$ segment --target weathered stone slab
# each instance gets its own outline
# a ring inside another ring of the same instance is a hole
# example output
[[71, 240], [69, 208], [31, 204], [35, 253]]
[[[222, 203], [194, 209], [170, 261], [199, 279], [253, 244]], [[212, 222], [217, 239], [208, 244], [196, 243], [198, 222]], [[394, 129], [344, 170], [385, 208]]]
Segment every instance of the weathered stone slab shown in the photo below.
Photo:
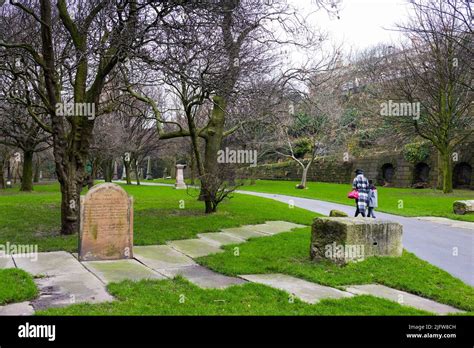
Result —
[[198, 234], [197, 236], [201, 239], [211, 242], [215, 243], [218, 246], [233, 244], [239, 244], [245, 242], [245, 240], [231, 235], [220, 232], [217, 232], [213, 233], [206, 233]]
[[333, 288], [309, 282], [305, 280], [282, 274], [256, 274], [254, 275], [241, 275], [240, 277], [251, 282], [263, 284], [277, 289], [285, 291], [291, 294], [305, 302], [313, 304], [318, 302], [322, 299], [328, 299], [326, 298], [335, 299], [344, 298], [354, 296], [350, 293]]
[[13, 258], [10, 256], [5, 255], [5, 256], [0, 257], [0, 269], [11, 268], [15, 268], [15, 265], [13, 261]]
[[129, 259], [133, 258], [133, 199], [118, 185], [110, 183], [105, 183], [94, 186], [85, 196], [81, 196], [81, 221], [79, 251], [79, 260], [84, 261], [102, 260]]
[[34, 310], [32, 306], [31, 307], [30, 302], [26, 301], [26, 302], [15, 303], [2, 306], [0, 306], [0, 316], [29, 316], [34, 314]]
[[306, 227], [306, 226], [289, 222], [283, 221], [268, 221], [264, 224], [255, 225], [251, 225], [256, 231], [267, 234], [272, 235], [290, 231], [295, 228], [299, 228]]
[[334, 262], [342, 264], [353, 261], [358, 261], [371, 256], [401, 256], [403, 250], [402, 239], [402, 225], [398, 223], [394, 222], [376, 219], [347, 217], [321, 217], [315, 219], [312, 226], [312, 234], [310, 250], [310, 255], [312, 260], [328, 259]]
[[190, 266], [173, 269], [168, 269], [164, 271], [165, 275], [171, 278], [175, 277], [179, 275], [202, 288], [216, 288], [221, 289], [229, 287], [229, 286], [242, 284], [247, 282], [244, 280], [239, 278], [226, 276], [212, 271], [206, 268], [199, 265], [193, 265], [195, 266]]
[[441, 303], [399, 290], [377, 284], [368, 284], [366, 285], [354, 285], [346, 288], [346, 291], [357, 295], [366, 294], [387, 299], [393, 301], [400, 303], [400, 304], [410, 306], [419, 309], [443, 315], [450, 313], [458, 313], [463, 311]]
[[66, 306], [77, 303], [97, 303], [115, 300], [106, 290], [105, 286], [98, 278], [81, 266], [85, 270], [81, 273], [76, 273], [50, 276], [36, 279], [35, 280], [40, 293], [39, 297], [31, 302], [35, 310], [39, 310], [54, 307], [59, 307]]
[[83, 262], [83, 265], [91, 272], [96, 275], [99, 279], [105, 283], [118, 282], [125, 280], [139, 281], [145, 279], [164, 279], [166, 278], [162, 275], [145, 266], [136, 260], [111, 260], [109, 261], [93, 261]]
[[165, 269], [183, 267], [197, 264], [192, 259], [167, 245], [155, 245], [151, 246], [134, 246], [134, 254], [135, 258], [147, 266], [161, 273], [161, 270]]
[[461, 215], [470, 214], [474, 214], [474, 200], [463, 200], [461, 201], [455, 201], [453, 204], [453, 210], [455, 214]]
[[188, 239], [186, 240], [181, 240], [171, 241], [167, 243], [170, 246], [175, 249], [192, 258], [195, 258], [212, 254], [223, 252], [223, 250], [218, 247], [215, 243], [210, 242], [200, 239]]
[[251, 238], [264, 237], [269, 235], [266, 233], [259, 232], [255, 226], [240, 226], [242, 227], [232, 228], [222, 229], [221, 232], [234, 237], [242, 239], [247, 240]]
[[74, 274], [87, 272], [74, 256], [64, 251], [57, 251], [53, 252], [43, 252], [37, 254], [37, 260], [30, 258], [19, 257], [14, 255], [13, 257], [18, 268], [20, 268], [34, 275], [43, 275], [48, 276], [68, 274]]
[[38, 253], [37, 260], [13, 256], [17, 267], [22, 269], [30, 273], [35, 276], [42, 276], [35, 280], [40, 293], [39, 297], [31, 302], [32, 306], [37, 310], [51, 307], [66, 306], [74, 303], [87, 302], [94, 303], [113, 300], [113, 297], [108, 294], [103, 283], [95, 276], [91, 273], [71, 254], [63, 251]]

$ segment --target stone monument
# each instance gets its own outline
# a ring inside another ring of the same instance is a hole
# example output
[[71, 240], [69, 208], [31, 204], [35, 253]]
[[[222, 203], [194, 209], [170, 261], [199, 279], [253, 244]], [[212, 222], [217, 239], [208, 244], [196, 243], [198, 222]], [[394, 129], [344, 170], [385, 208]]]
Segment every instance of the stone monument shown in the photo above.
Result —
[[184, 175], [183, 171], [186, 166], [182, 164], [177, 164], [176, 167], [176, 179], [175, 188], [178, 189], [186, 189], [186, 185], [184, 181]]
[[151, 180], [153, 179], [152, 172], [152, 165], [151, 158], [152, 157], [148, 156], [147, 161], [146, 178], [146, 180]]
[[129, 196], [120, 186], [112, 183], [104, 183], [92, 187], [85, 196], [81, 196], [81, 201], [79, 253], [79, 261], [105, 260], [126, 259], [133, 259], [133, 198]]

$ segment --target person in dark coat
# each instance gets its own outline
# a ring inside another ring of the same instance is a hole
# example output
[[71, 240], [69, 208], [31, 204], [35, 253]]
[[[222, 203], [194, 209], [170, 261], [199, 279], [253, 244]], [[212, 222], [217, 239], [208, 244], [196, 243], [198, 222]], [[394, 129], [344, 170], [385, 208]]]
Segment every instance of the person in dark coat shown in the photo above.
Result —
[[368, 180], [364, 175], [364, 171], [358, 168], [355, 172], [356, 176], [353, 181], [352, 188], [358, 192], [358, 199], [356, 199], [356, 207], [355, 218], [360, 214], [364, 217], [366, 216], [366, 210], [368, 205], [369, 197], [369, 184]]

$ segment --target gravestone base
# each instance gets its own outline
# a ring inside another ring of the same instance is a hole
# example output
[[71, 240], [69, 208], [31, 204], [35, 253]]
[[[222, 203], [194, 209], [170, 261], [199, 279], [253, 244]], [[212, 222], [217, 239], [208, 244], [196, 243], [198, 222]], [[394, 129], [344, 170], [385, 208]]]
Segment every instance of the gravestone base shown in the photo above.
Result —
[[310, 256], [312, 260], [316, 260], [327, 259], [338, 264], [345, 264], [349, 262], [361, 261], [370, 256], [389, 256], [398, 257], [402, 255], [403, 248], [402, 241], [402, 226], [398, 223], [384, 220], [364, 218], [344, 217], [321, 217], [314, 220], [312, 227], [312, 232], [310, 250]]
[[81, 197], [81, 214], [79, 250], [78, 257], [80, 261], [88, 261], [129, 259], [133, 259], [133, 198], [129, 196], [120, 186], [112, 183], [106, 183], [93, 186], [86, 195]]

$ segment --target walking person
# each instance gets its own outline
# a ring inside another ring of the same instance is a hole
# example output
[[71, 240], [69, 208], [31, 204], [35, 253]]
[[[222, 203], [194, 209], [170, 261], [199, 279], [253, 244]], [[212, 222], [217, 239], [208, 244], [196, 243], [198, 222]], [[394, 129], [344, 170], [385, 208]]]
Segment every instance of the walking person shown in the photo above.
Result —
[[369, 180], [369, 196], [368, 213], [368, 217], [376, 218], [374, 214], [374, 210], [378, 205], [378, 195], [377, 190], [372, 180]]
[[356, 200], [356, 207], [355, 218], [360, 214], [364, 217], [366, 216], [366, 211], [368, 203], [369, 197], [369, 184], [368, 180], [364, 175], [364, 171], [358, 168], [355, 172], [356, 176], [353, 181], [352, 188], [358, 192], [358, 197]]

